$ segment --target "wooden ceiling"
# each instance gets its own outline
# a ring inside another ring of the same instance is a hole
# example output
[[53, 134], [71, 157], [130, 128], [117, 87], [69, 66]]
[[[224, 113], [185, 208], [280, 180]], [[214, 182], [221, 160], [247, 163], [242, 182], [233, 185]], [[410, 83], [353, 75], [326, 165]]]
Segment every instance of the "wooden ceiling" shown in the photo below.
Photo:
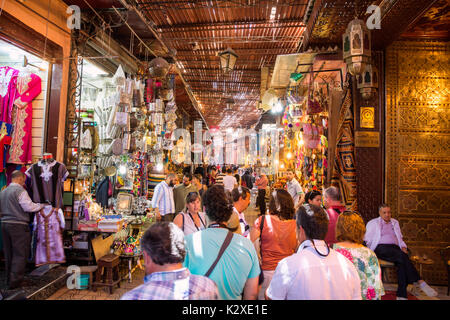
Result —
[[[260, 119], [260, 113], [256, 108], [259, 101], [261, 68], [265, 66], [273, 67], [277, 55], [297, 52], [304, 31], [303, 18], [309, 0], [266, 1], [262, 0], [256, 1], [241, 0], [225, 1], [212, 0], [182, 1], [167, 0], [162, 1], [137, 0], [138, 7], [153, 22], [162, 40], [177, 51], [177, 59], [184, 76], [201, 108], [206, 120], [210, 126], [231, 127], [249, 127]], [[228, 47], [232, 48], [239, 56], [233, 71], [227, 74], [222, 72], [217, 54]], [[234, 99], [231, 109], [226, 110], [226, 99]]]
[[[401, 36], [414, 36], [425, 34], [448, 38], [448, 0], [442, 0], [278, 0], [66, 0], [67, 5], [79, 5], [90, 18], [99, 20], [98, 15], [111, 26], [111, 35], [140, 60], [149, 60], [155, 56], [172, 57], [176, 59], [184, 81], [177, 75], [177, 104], [187, 111], [193, 118], [200, 119], [200, 111], [209, 126], [219, 126], [225, 128], [249, 127], [259, 121], [261, 114], [256, 108], [260, 97], [261, 67], [273, 68], [277, 55], [300, 52], [315, 46], [341, 46], [342, 36], [348, 24], [356, 15], [362, 20], [367, 20], [366, 8], [372, 4], [380, 5], [382, 15], [381, 30], [372, 30], [373, 48], [381, 49]], [[230, 46], [239, 56], [234, 70], [226, 75], [221, 71], [217, 53]], [[130, 31], [130, 27], [151, 51], [150, 55]], [[226, 100], [231, 98], [235, 101], [231, 109], [226, 109]], [[193, 106], [192, 97], [198, 102], [198, 110]], [[179, 90], [185, 83], [189, 87], [184, 90]]]

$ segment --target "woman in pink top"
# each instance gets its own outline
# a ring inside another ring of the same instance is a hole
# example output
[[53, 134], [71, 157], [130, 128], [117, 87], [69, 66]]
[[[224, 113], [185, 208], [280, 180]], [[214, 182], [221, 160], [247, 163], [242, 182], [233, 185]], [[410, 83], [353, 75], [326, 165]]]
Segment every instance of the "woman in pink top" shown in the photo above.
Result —
[[[260, 300], [264, 300], [264, 293], [269, 285], [275, 270], [280, 260], [295, 253], [297, 247], [296, 228], [296, 224], [294, 218], [295, 213], [293, 200], [290, 194], [285, 189], [277, 189], [272, 193], [269, 205], [269, 215], [265, 215], [258, 218], [255, 222], [250, 234], [252, 242], [261, 236], [261, 246], [262, 268], [264, 275], [264, 281], [258, 297]], [[261, 234], [261, 222], [264, 217], [263, 229]]]

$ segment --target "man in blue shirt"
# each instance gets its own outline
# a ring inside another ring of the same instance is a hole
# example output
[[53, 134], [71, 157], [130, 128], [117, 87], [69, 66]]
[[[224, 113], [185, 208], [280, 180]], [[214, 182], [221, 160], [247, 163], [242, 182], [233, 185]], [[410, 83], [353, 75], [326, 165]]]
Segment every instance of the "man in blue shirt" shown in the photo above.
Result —
[[[229, 193], [226, 193], [223, 185], [214, 185], [205, 192], [203, 204], [207, 215], [211, 223], [207, 229], [191, 234], [185, 237], [187, 254], [183, 265], [188, 268], [192, 274], [203, 275], [207, 274], [216, 259], [223, 244], [229, 232], [227, 228], [227, 223], [233, 211], [233, 205]], [[258, 292], [258, 283], [260, 271], [258, 258], [254, 247], [251, 241], [241, 235], [233, 234], [231, 240], [209, 276], [218, 286], [219, 294], [221, 299], [230, 300], [239, 300], [243, 298], [245, 300], [256, 300]]]

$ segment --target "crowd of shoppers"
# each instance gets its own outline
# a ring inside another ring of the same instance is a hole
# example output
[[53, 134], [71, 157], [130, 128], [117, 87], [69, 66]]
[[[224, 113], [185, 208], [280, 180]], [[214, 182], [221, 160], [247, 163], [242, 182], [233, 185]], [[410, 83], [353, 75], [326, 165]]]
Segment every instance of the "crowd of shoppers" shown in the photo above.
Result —
[[[304, 193], [292, 170], [288, 172], [286, 189], [274, 189], [269, 196], [269, 204], [266, 208], [266, 192], [269, 182], [266, 174], [252, 175], [252, 170], [246, 170], [241, 177], [235, 168], [212, 168], [206, 173], [184, 174], [182, 183], [174, 188], [175, 177], [172, 173], [156, 187], [153, 204], [162, 220], [169, 221], [177, 213], [173, 223], [163, 222], [155, 224], [144, 236], [143, 243], [147, 274], [144, 285], [125, 295], [122, 299], [223, 299], [227, 300], [288, 299], [379, 300], [385, 293], [382, 281], [379, 258], [395, 263], [398, 270], [397, 300], [406, 299], [406, 285], [413, 284], [420, 288], [429, 296], [435, 296], [436, 292], [421, 279], [409, 258], [406, 245], [403, 241], [398, 221], [390, 217], [390, 209], [386, 204], [379, 207], [380, 217], [372, 220], [366, 226], [359, 212], [348, 211], [341, 201], [339, 189], [332, 186], [325, 189], [323, 195], [315, 189]], [[251, 190], [254, 186], [258, 190], [256, 202], [260, 213], [252, 227], [246, 220], [245, 213], [251, 202]], [[162, 230], [170, 235], [170, 239], [160, 237]]]

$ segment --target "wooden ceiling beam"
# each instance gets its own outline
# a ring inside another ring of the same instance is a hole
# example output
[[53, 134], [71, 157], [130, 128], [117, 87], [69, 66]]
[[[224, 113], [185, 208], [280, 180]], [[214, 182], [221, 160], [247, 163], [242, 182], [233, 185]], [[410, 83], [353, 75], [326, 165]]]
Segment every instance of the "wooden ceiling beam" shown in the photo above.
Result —
[[289, 28], [300, 27], [304, 26], [303, 19], [285, 19], [281, 20], [272, 20], [274, 21], [266, 20], [240, 21], [217, 22], [213, 23], [200, 23], [186, 24], [164, 25], [155, 27], [162, 32], [191, 31], [203, 31], [197, 29], [206, 29], [207, 31], [216, 30], [225, 30], [229, 29], [233, 30], [238, 29], [254, 29], [267, 28], [269, 24], [271, 28]]

